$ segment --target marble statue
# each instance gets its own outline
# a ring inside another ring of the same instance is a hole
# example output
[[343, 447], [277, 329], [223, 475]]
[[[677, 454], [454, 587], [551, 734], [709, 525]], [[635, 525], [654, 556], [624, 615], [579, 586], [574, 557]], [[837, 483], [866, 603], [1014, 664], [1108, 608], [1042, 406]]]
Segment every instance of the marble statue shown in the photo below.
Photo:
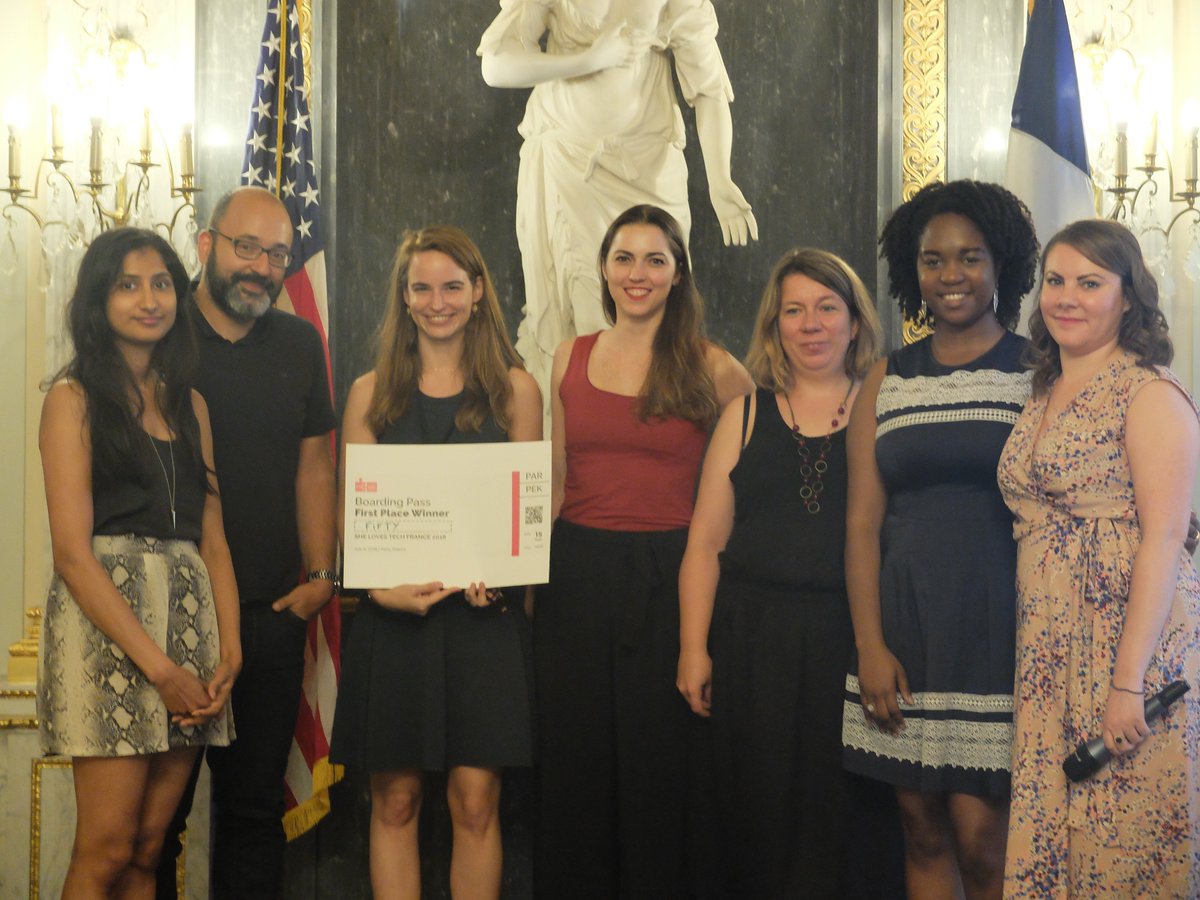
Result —
[[758, 238], [754, 214], [730, 174], [732, 89], [715, 37], [719, 26], [711, 0], [500, 0], [501, 10], [484, 34], [478, 49], [485, 82], [492, 87], [533, 88], [519, 130], [523, 138], [517, 188], [516, 226], [525, 280], [525, 311], [516, 346], [549, 402], [548, 386], [553, 352], [562, 339], [605, 329], [596, 259], [604, 230], [617, 215], [637, 203], [652, 203], [670, 211], [688, 233], [690, 227], [683, 122], [673, 89], [671, 59], [685, 100], [694, 108], [712, 205], [727, 245], [743, 245]]

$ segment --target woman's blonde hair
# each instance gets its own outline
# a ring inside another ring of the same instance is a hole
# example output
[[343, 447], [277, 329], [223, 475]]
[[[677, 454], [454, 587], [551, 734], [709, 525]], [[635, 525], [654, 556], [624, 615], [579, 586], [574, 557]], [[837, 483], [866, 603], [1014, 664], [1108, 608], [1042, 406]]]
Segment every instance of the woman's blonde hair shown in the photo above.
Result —
[[508, 370], [522, 365], [510, 341], [491, 277], [479, 249], [463, 230], [454, 226], [436, 225], [405, 233], [396, 254], [389, 283], [388, 304], [378, 332], [374, 390], [366, 415], [367, 425], [377, 434], [405, 414], [418, 387], [421, 370], [417, 328], [409, 312], [405, 298], [409, 269], [415, 254], [432, 251], [444, 253], [466, 272], [472, 288], [482, 284], [482, 296], [474, 307], [466, 325], [461, 366], [464, 383], [464, 399], [454, 422], [459, 431], [479, 431], [490, 413], [502, 431], [509, 426], [507, 409], [512, 395]]
[[787, 252], [776, 264], [769, 278], [760, 303], [745, 364], [749, 373], [759, 387], [777, 392], [783, 391], [792, 386], [793, 374], [780, 340], [778, 324], [781, 309], [783, 281], [791, 274], [805, 275], [838, 295], [848, 307], [852, 321], [858, 325], [857, 333], [851, 340], [844, 359], [845, 372], [853, 379], [860, 378], [877, 358], [882, 339], [880, 322], [869, 292], [852, 268], [838, 256], [820, 249], [801, 247]]

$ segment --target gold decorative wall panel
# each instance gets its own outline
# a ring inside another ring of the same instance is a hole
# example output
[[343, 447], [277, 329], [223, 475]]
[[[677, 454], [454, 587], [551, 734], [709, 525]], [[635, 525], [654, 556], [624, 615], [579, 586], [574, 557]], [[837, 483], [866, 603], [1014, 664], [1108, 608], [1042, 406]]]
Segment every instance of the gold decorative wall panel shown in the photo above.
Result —
[[946, 116], [947, 96], [946, 73], [946, 0], [904, 0], [902, 31], [902, 198], [907, 201], [919, 188], [933, 181], [946, 179]]
[[299, 28], [304, 70], [304, 85], [310, 92], [309, 100], [312, 104], [311, 92], [313, 86], [312, 65], [313, 50], [312, 45], [312, 22], [313, 18], [311, 0], [298, 0], [297, 7], [299, 18]]
[[[947, 140], [947, 61], [946, 0], [904, 0], [902, 19], [902, 75], [901, 80], [902, 120], [901, 197], [905, 202], [927, 183], [946, 179]], [[905, 318], [902, 331], [904, 343], [911, 343], [930, 333], [929, 323], [923, 319], [916, 321]]]

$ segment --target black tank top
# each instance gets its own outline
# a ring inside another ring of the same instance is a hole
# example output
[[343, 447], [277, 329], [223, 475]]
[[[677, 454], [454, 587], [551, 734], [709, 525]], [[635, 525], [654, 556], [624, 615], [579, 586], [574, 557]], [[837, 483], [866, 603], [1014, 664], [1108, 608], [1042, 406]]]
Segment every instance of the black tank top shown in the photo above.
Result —
[[[205, 497], [191, 454], [182, 440], [162, 441], [142, 432], [143, 437], [135, 440], [135, 462], [140, 478], [117, 481], [95, 479], [93, 485], [93, 535], [133, 534], [145, 537], [199, 541]], [[171, 505], [172, 464], [174, 468], [175, 523], [172, 528]]]
[[[735, 515], [733, 529], [721, 560], [722, 575], [747, 581], [812, 591], [845, 590], [844, 555], [847, 477], [845, 428], [831, 435], [819, 512], [809, 513], [799, 493], [805, 482], [800, 470], [802, 463], [791, 430], [781, 416], [773, 393], [760, 388], [756, 393], [756, 413], [753, 431], [730, 475], [735, 495]], [[814, 460], [824, 439], [823, 435], [806, 438]]]
[[486, 417], [479, 432], [461, 432], [455, 425], [455, 417], [464, 399], [464, 393], [442, 398], [429, 397], [416, 390], [408, 409], [403, 416], [387, 425], [376, 437], [380, 444], [448, 444], [505, 442], [508, 438], [491, 416]]

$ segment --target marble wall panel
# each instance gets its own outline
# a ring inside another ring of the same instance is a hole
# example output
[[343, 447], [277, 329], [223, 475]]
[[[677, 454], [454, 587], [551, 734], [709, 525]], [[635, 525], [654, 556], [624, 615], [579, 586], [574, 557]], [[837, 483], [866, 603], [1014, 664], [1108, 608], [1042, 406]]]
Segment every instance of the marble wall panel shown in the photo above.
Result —
[[43, 898], [55, 898], [60, 897], [70, 859], [76, 817], [70, 760], [62, 757], [34, 758], [31, 763], [32, 817], [30, 833], [31, 874], [37, 872], [36, 896]]
[[192, 808], [187, 820], [187, 825], [184, 837], [184, 852], [179, 865], [179, 875], [184, 881], [184, 897], [188, 900], [206, 900], [209, 896], [209, 845], [210, 823], [210, 774], [207, 766], [202, 766], [196, 787]]
[[969, 178], [1003, 183], [1012, 108], [1024, 41], [1026, 0], [975, 0], [971, 4], [949, 3], [947, 10], [947, 178]]
[[[463, 225], [482, 247], [513, 327], [519, 318], [523, 283], [513, 221], [520, 121], [527, 91], [490, 89], [483, 83], [474, 49], [499, 4], [477, 0], [367, 0], [338, 9], [337, 54], [337, 293], [332, 306], [337, 397], [343, 397], [353, 377], [371, 365], [370, 339], [382, 310], [390, 260], [403, 229], [439, 221]], [[692, 112], [686, 109], [693, 225], [691, 245], [698, 281], [708, 301], [710, 333], [742, 354], [764, 279], [777, 256], [798, 242], [819, 245], [843, 254], [873, 286], [875, 278], [878, 22], [874, 3], [852, 17], [837, 0], [714, 0], [722, 28], [718, 39], [735, 89], [733, 174], [755, 209], [762, 240], [748, 248], [725, 249], [708, 200]]]
[[27, 709], [13, 715], [6, 709], [0, 719], [0, 897], [8, 898], [26, 897], [29, 893], [30, 760], [38, 753], [38, 737], [36, 728], [28, 725], [33, 720], [31, 700]]
[[[42, 758], [35, 718], [24, 713], [10, 717], [0, 705], [0, 753], [0, 898], [34, 897], [46, 899], [60, 897], [70, 859], [76, 820], [71, 763], [66, 757]], [[209, 776], [205, 767], [197, 785], [195, 802], [188, 820], [184, 854], [179, 870], [185, 900], [203, 900], [208, 897]]]
[[197, 222], [203, 228], [214, 203], [221, 195], [238, 184], [244, 153], [254, 75], [265, 16], [266, 3], [247, 3], [240, 0], [207, 0], [196, 4], [195, 155], [197, 183], [204, 189], [196, 198]]

